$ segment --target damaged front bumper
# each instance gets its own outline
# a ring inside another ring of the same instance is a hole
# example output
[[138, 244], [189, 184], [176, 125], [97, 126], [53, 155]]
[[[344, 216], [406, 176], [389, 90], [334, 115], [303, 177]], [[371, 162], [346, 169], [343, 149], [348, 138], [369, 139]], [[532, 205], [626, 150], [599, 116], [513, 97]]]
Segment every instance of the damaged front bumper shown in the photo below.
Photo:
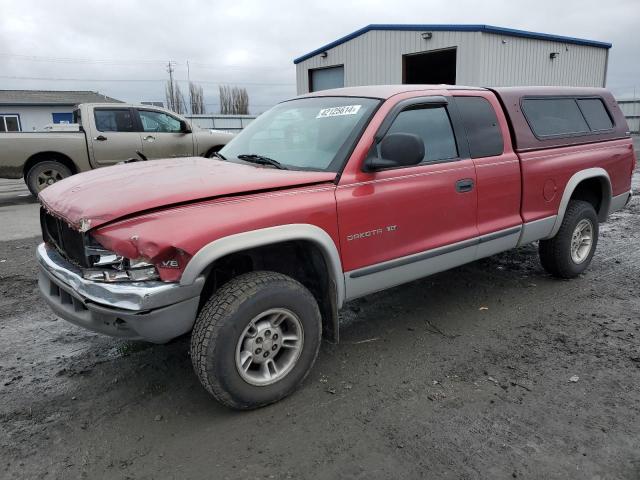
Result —
[[110, 283], [91, 281], [82, 277], [82, 272], [53, 249], [48, 247], [43, 243], [37, 248], [37, 257], [39, 265], [39, 288], [44, 298], [53, 311], [65, 320], [93, 331], [116, 337], [149, 341], [155, 343], [164, 343], [191, 330], [195, 321], [201, 293], [205, 280], [200, 276], [191, 286], [157, 281]]

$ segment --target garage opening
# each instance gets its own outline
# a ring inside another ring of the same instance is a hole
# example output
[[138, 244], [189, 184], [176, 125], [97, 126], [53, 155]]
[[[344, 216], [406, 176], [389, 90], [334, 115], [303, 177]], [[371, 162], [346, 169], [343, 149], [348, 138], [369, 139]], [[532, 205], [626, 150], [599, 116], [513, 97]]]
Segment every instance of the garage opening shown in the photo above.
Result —
[[456, 48], [449, 48], [435, 51], [406, 55], [403, 56], [403, 84], [445, 84], [456, 85]]
[[344, 66], [339, 66], [309, 70], [309, 91], [312, 92], [329, 89], [344, 87]]

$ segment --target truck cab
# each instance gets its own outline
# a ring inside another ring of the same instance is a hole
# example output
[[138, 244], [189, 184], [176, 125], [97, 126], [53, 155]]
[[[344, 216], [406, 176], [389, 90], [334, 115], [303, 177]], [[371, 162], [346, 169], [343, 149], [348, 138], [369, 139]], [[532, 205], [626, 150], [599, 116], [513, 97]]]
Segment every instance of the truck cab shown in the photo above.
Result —
[[[74, 111], [74, 120], [82, 126], [91, 141], [90, 154], [94, 164], [100, 166], [111, 165], [120, 161], [137, 157], [136, 152], [140, 152], [148, 159], [194, 156], [198, 154], [198, 134], [194, 135], [190, 122], [172, 112], [156, 107], [125, 105], [84, 104]], [[207, 151], [201, 153], [205, 155], [211, 152]]]

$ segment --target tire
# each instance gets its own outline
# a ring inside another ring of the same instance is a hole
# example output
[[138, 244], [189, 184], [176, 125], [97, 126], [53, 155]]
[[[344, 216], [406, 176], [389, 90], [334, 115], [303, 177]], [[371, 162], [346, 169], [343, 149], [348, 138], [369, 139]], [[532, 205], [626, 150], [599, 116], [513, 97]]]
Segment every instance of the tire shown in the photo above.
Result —
[[[590, 203], [579, 200], [571, 200], [566, 210], [564, 218], [559, 230], [553, 238], [539, 241], [539, 254], [542, 266], [549, 273], [557, 277], [567, 279], [576, 277], [585, 271], [589, 265], [595, 252], [598, 240], [599, 228], [597, 216], [594, 208]], [[590, 233], [591, 241], [587, 250], [585, 237]], [[585, 240], [581, 243], [574, 238], [574, 234]], [[583, 248], [575, 248], [579, 243]], [[584, 235], [580, 234], [579, 229]]]
[[[322, 329], [320, 312], [315, 298], [304, 286], [295, 280], [279, 273], [260, 271], [240, 275], [224, 285], [208, 299], [199, 313], [192, 333], [190, 350], [193, 367], [204, 388], [219, 402], [231, 408], [244, 410], [261, 407], [275, 402], [291, 394], [307, 376], [315, 361], [320, 347]], [[270, 365], [266, 353], [273, 354]], [[289, 340], [297, 335], [299, 342]], [[278, 342], [289, 342], [287, 348]], [[280, 317], [279, 326], [273, 327]]]
[[215, 155], [222, 147], [223, 146], [215, 146], [208, 150], [205, 155], [206, 158], [216, 158]]
[[25, 176], [25, 182], [30, 192], [37, 197], [40, 192], [48, 186], [72, 175], [71, 169], [61, 163], [54, 160], [48, 160], [36, 163], [35, 165], [31, 167]]

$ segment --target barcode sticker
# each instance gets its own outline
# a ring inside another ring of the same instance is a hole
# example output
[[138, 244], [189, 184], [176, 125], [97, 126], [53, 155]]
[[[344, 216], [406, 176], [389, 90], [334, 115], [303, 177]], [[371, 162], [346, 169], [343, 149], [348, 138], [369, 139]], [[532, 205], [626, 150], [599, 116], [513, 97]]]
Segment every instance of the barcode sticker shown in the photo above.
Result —
[[321, 118], [338, 116], [349, 115], [353, 115], [357, 114], [361, 107], [361, 105], [348, 105], [346, 106], [334, 107], [322, 109], [315, 118]]

